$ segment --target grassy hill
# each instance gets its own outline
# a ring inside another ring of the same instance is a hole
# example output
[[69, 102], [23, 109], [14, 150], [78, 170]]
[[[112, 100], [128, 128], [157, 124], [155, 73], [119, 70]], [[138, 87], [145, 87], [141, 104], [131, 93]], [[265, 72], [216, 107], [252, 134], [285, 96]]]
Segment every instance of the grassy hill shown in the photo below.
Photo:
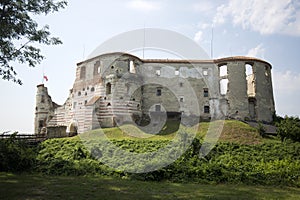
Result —
[[[103, 132], [107, 138], [112, 139], [116, 139], [121, 140], [119, 139], [142, 140], [170, 140], [174, 138], [177, 133], [179, 127], [177, 123], [171, 121], [166, 124], [162, 129], [159, 134], [147, 134], [143, 132], [139, 129], [132, 125], [124, 125], [120, 127], [100, 129], [93, 130], [84, 134], [91, 135], [96, 134], [100, 132]], [[220, 142], [231, 142], [241, 144], [260, 144], [265, 141], [259, 134], [258, 130], [252, 127], [245, 123], [239, 121], [233, 120], [226, 120], [223, 127], [222, 132], [219, 139]], [[210, 124], [209, 122], [201, 122], [195, 127], [190, 128], [191, 131], [196, 132], [196, 137], [200, 139], [204, 139], [205, 135], [206, 135], [209, 128]], [[215, 122], [211, 122], [212, 124]], [[197, 128], [197, 130], [194, 129]]]
[[[35, 171], [51, 175], [102, 175], [137, 180], [165, 181], [178, 182], [253, 184], [266, 185], [281, 185], [300, 186], [300, 144], [286, 142], [282, 143], [277, 139], [266, 139], [261, 137], [256, 129], [238, 121], [225, 121], [218, 143], [203, 159], [198, 156], [208, 129], [215, 130], [219, 128], [218, 124], [200, 123], [199, 127], [182, 128], [182, 132], [188, 133], [196, 129], [196, 137], [182, 155], [178, 150], [188, 143], [182, 142], [184, 138], [177, 138], [176, 124], [168, 124], [161, 133], [155, 135], [145, 133], [131, 125], [125, 125], [121, 127], [95, 130], [71, 138], [49, 139], [42, 143], [38, 153]], [[157, 170], [146, 173], [129, 173], [130, 170], [146, 171], [160, 163], [167, 164]], [[110, 168], [106, 163], [113, 163]], [[160, 151], [166, 154], [155, 154]], [[147, 157], [136, 156], [145, 154]]]

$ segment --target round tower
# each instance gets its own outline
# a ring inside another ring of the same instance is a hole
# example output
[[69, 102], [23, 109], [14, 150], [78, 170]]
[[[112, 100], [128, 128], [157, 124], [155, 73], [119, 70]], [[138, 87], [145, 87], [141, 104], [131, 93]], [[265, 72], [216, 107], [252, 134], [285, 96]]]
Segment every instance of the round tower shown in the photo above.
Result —
[[40, 134], [43, 127], [47, 127], [47, 124], [51, 117], [53, 113], [53, 104], [51, 98], [48, 94], [47, 86], [46, 88], [44, 85], [45, 84], [41, 84], [37, 86], [36, 102], [35, 113], [35, 119], [34, 128], [35, 134]]

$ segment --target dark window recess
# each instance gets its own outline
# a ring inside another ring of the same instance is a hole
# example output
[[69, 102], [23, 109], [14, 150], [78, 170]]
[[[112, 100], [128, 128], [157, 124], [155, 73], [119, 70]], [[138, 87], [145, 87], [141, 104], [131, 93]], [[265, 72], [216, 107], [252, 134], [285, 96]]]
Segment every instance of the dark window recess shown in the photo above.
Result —
[[45, 103], [45, 96], [43, 94], [41, 97], [41, 103]]
[[208, 106], [204, 106], [204, 113], [210, 113], [210, 107]]
[[111, 106], [111, 103], [108, 103], [107, 106]]
[[78, 96], [81, 96], [81, 92], [78, 92]]
[[183, 87], [183, 83], [181, 82], [179, 83], [180, 87]]
[[161, 88], [157, 88], [156, 95], [157, 96], [161, 96], [162, 92], [162, 89]]
[[111, 93], [111, 83], [107, 83], [106, 86], [106, 95], [112, 94]]
[[99, 70], [100, 66], [100, 61], [96, 61], [96, 63], [94, 65], [94, 73], [92, 74], [96, 75], [100, 73], [100, 68]]
[[80, 79], [84, 79], [86, 75], [86, 67], [84, 66], [80, 68]]
[[209, 95], [209, 93], [208, 88], [204, 88], [203, 91], [203, 93], [204, 97], [208, 97]]
[[87, 100], [86, 99], [84, 104], [86, 105], [87, 104]]
[[44, 120], [39, 120], [39, 128], [45, 127], [44, 126]]
[[156, 112], [160, 112], [161, 110], [161, 105], [155, 105], [155, 110]]
[[180, 102], [184, 102], [184, 98], [182, 97], [180, 97]]
[[93, 86], [91, 89], [91, 92], [94, 92], [95, 90], [95, 88]]

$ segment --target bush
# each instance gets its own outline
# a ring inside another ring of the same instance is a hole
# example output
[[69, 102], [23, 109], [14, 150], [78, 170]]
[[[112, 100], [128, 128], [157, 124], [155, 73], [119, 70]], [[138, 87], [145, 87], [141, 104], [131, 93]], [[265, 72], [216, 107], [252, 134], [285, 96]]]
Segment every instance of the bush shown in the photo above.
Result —
[[[85, 148], [85, 147], [78, 138], [67, 139], [53, 139], [45, 141], [42, 145], [38, 158], [38, 164], [37, 171], [49, 174], [60, 175], [105, 175], [123, 178], [132, 179], [158, 181], [166, 180], [176, 182], [226, 183], [243, 183], [250, 184], [279, 185], [277, 184], [299, 186], [300, 170], [300, 143], [268, 143], [260, 145], [242, 145], [231, 143], [218, 143], [214, 149], [204, 158], [199, 159], [199, 150], [201, 146], [201, 142], [196, 138], [186, 152], [173, 163], [156, 171], [136, 174], [124, 172], [110, 168], [100, 161], [108, 161], [118, 159], [119, 164], [127, 168], [141, 161], [119, 156], [120, 151], [112, 152], [105, 143], [97, 145], [97, 151], [101, 151], [101, 155], [97, 161]], [[161, 140], [111, 140], [114, 144], [125, 150], [136, 153], [153, 152], [166, 145], [169, 141]], [[166, 158], [159, 158], [158, 160], [154, 160], [153, 163], [162, 161]]]
[[282, 139], [280, 140], [283, 141], [286, 139], [290, 139], [294, 141], [300, 142], [300, 119], [297, 117], [290, 117], [286, 116], [285, 118], [278, 123], [276, 124], [278, 128], [277, 131], [278, 136]]
[[18, 140], [15, 138], [17, 133], [13, 133], [8, 139], [1, 139], [0, 142], [0, 171], [6, 171], [17, 172], [26, 171], [32, 168], [36, 163], [36, 157], [37, 153], [36, 148], [28, 146], [27, 144], [22, 141]]

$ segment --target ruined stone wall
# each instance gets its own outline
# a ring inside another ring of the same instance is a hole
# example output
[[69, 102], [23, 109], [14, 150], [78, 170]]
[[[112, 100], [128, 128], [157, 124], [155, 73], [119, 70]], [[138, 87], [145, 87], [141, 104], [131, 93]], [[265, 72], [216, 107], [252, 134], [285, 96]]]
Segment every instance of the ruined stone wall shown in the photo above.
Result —
[[[200, 117], [201, 120], [231, 118], [271, 122], [273, 113], [275, 112], [270, 64], [262, 60], [244, 57], [233, 57], [214, 60], [143, 60], [129, 54], [117, 53], [110, 53], [93, 58], [77, 64], [76, 77], [68, 98], [63, 106], [57, 106], [51, 99], [45, 86], [39, 84], [36, 99], [37, 104], [35, 118], [35, 132], [39, 133], [42, 127], [66, 127], [66, 134], [71, 130], [80, 133], [93, 129], [103, 127], [110, 127], [127, 123], [134, 123], [144, 115], [165, 111], [169, 114], [178, 113], [183, 115]], [[227, 67], [226, 73], [221, 76], [221, 69], [223, 65]], [[252, 74], [247, 74], [247, 65], [251, 67]], [[229, 83], [224, 88], [223, 80]], [[157, 119], [162, 119], [157, 114]]]

